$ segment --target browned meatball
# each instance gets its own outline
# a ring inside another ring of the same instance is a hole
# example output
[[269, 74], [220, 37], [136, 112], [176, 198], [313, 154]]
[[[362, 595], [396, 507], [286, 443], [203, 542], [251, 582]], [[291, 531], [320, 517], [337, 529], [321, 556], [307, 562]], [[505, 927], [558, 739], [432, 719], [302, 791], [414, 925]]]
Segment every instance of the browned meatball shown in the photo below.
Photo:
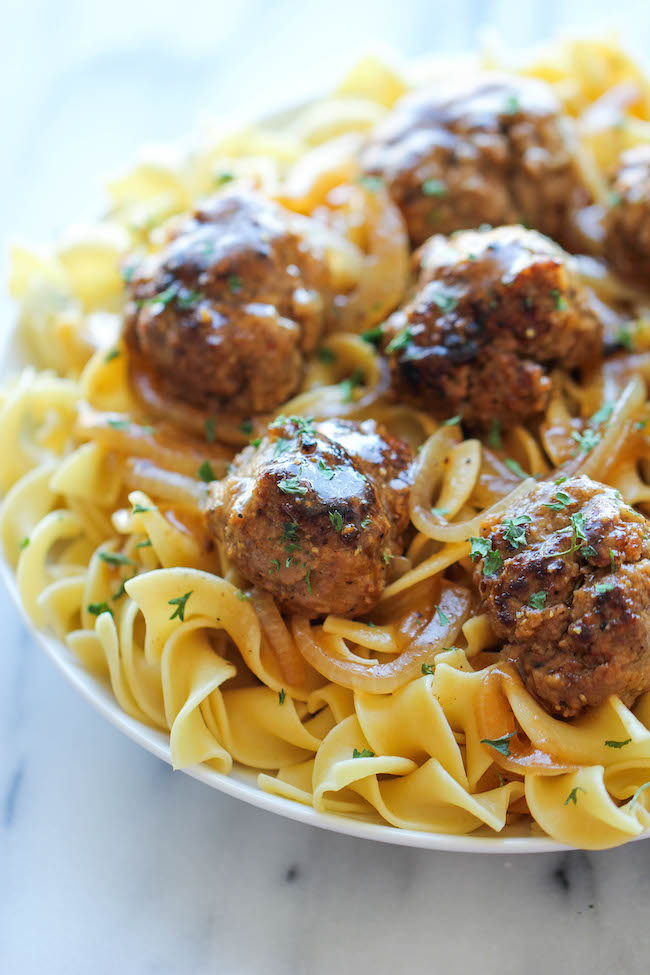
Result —
[[606, 235], [605, 254], [608, 260], [620, 275], [650, 290], [650, 146], [640, 146], [622, 155], [620, 167], [613, 183], [611, 205], [605, 217]]
[[548, 402], [551, 382], [546, 370], [556, 363], [570, 369], [599, 354], [602, 326], [592, 310], [567, 254], [541, 234], [517, 226], [455, 233], [450, 239], [436, 235], [414, 255], [415, 271], [420, 270], [415, 296], [389, 318], [384, 328], [385, 351], [389, 354], [395, 396], [410, 401], [441, 419], [461, 413], [465, 424], [471, 428], [488, 429], [495, 420], [507, 427], [541, 412]]
[[329, 613], [354, 616], [370, 610], [383, 592], [387, 567], [393, 556], [402, 553], [402, 537], [409, 523], [408, 503], [412, 456], [409, 446], [387, 434], [372, 421], [361, 423], [333, 420], [319, 422], [294, 417], [277, 419], [257, 448], [250, 445], [239, 454], [226, 481], [212, 486], [207, 522], [218, 539], [226, 541], [228, 556], [246, 579], [271, 592], [283, 610], [315, 617]]
[[484, 223], [498, 225], [521, 222], [538, 229], [571, 248], [583, 246], [572, 215], [591, 201], [576, 161], [576, 138], [571, 120], [562, 114], [561, 106], [550, 87], [541, 81], [522, 77], [482, 74], [414, 91], [403, 98], [376, 131], [362, 158], [366, 172], [384, 178], [395, 202], [403, 212], [413, 245], [419, 245], [433, 233], [447, 234], [455, 230], [477, 227]]
[[502, 654], [515, 664], [528, 690], [554, 715], [569, 718], [617, 693], [628, 706], [650, 685], [650, 530], [645, 518], [625, 503], [617, 491], [583, 476], [542, 483], [513, 510], [487, 523], [482, 530], [486, 541], [473, 540], [473, 551], [483, 553], [476, 566], [476, 580], [496, 635], [504, 641]]
[[212, 198], [177, 226], [173, 237], [160, 253], [146, 259], [137, 269], [129, 285], [131, 299], [126, 310], [125, 334], [130, 345], [140, 352], [157, 379], [164, 395], [210, 412], [257, 413], [273, 410], [297, 390], [302, 379], [304, 354], [314, 349], [323, 326], [323, 291], [327, 288], [328, 272], [324, 260], [301, 232], [308, 222], [255, 193], [238, 191]]

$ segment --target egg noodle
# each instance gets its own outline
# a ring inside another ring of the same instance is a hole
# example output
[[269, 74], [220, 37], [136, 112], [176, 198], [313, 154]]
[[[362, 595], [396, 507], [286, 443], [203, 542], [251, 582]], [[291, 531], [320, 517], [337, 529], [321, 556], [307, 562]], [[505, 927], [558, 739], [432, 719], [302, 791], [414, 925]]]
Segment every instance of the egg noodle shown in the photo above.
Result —
[[[559, 370], [548, 412], [537, 426], [465, 440], [458, 422], [439, 422], [388, 397], [385, 365], [368, 337], [404, 295], [409, 255], [402, 223], [381, 184], [361, 179], [356, 158], [363, 136], [410, 86], [397, 68], [367, 56], [349, 73], [334, 95], [266, 123], [211, 137], [188, 158], [145, 160], [110, 185], [110, 210], [98, 225], [70, 236], [51, 255], [15, 248], [10, 286], [21, 307], [20, 334], [34, 363], [0, 390], [0, 537], [26, 609], [36, 626], [52, 630], [93, 674], [109, 682], [121, 709], [144, 724], [169, 731], [173, 763], [178, 769], [203, 762], [226, 774], [235, 762], [259, 771], [259, 788], [327, 812], [434, 833], [544, 834], [577, 847], [600, 848], [621, 844], [650, 828], [650, 693], [629, 710], [616, 698], [570, 723], [553, 718], [531, 697], [512, 668], [502, 663], [486, 615], [476, 615], [469, 537], [478, 535], [485, 514], [506, 510], [546, 475], [585, 473], [620, 490], [627, 502], [650, 511], [650, 403], [650, 321], [642, 317], [624, 325], [627, 349], [578, 382]], [[135, 388], [120, 336], [124, 262], [161, 246], [164, 223], [187, 211], [199, 198], [235, 182], [252, 183], [299, 214], [317, 217], [341, 301], [335, 319], [307, 369], [302, 391], [277, 412], [318, 417], [375, 418], [418, 451], [410, 505], [414, 536], [404, 556], [393, 560], [388, 585], [375, 609], [362, 621], [329, 616], [321, 622], [281, 616], [270, 594], [251, 589], [228, 562], [224, 546], [208, 548], [201, 510], [207, 479], [223, 477], [237, 449], [263, 432], [270, 417], [217, 419], [203, 431], [193, 416], [157, 402], [150, 390]], [[611, 41], [568, 39], [516, 66], [488, 50], [476, 64], [520, 71], [548, 80], [579, 124], [589, 178], [597, 198], [622, 149], [650, 141], [650, 85], [637, 66]], [[620, 285], [594, 273], [594, 286], [603, 296]], [[434, 63], [420, 72], [430, 78], [450, 66]]]

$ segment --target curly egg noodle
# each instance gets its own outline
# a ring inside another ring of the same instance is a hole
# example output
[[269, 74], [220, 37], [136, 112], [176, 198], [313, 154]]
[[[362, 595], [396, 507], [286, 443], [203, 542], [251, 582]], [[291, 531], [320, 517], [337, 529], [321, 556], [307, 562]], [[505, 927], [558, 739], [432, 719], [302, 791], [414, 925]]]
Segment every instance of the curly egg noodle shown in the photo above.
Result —
[[[389, 65], [368, 57], [353, 69], [334, 95], [270, 123], [218, 136], [183, 160], [146, 160], [110, 186], [111, 209], [99, 225], [67, 238], [52, 255], [15, 249], [11, 285], [21, 305], [20, 329], [34, 363], [0, 391], [0, 537], [25, 607], [36, 626], [53, 630], [90, 672], [108, 681], [121, 708], [141, 723], [169, 731], [174, 766], [181, 768], [204, 762], [225, 774], [237, 763], [259, 771], [259, 788], [330, 813], [434, 833], [543, 834], [577, 847], [600, 848], [623, 843], [650, 828], [650, 693], [629, 710], [615, 697], [570, 724], [551, 717], [527, 692], [513, 669], [502, 663], [487, 617], [478, 613], [469, 542], [486, 516], [514, 506], [541, 477], [585, 473], [620, 490], [627, 502], [650, 512], [650, 403], [650, 321], [642, 317], [627, 325], [627, 349], [580, 379], [558, 371], [549, 408], [539, 425], [465, 440], [457, 417], [441, 424], [414, 408], [389, 400], [385, 366], [372, 341], [373, 331], [405, 293], [409, 257], [401, 220], [380, 183], [361, 179], [356, 160], [363, 135], [408, 88], [408, 82]], [[250, 588], [228, 562], [224, 546], [209, 544], [201, 508], [209, 480], [223, 478], [237, 449], [263, 432], [270, 418], [213, 419], [206, 424], [143, 393], [120, 338], [124, 262], [160, 247], [165, 223], [223, 184], [254, 184], [298, 214], [318, 218], [338, 296], [328, 333], [307, 368], [302, 390], [278, 412], [315, 417], [375, 418], [418, 451], [410, 506], [413, 536], [405, 555], [391, 563], [389, 582], [376, 608], [365, 619], [282, 617], [270, 594]], [[636, 66], [610, 42], [566, 40], [516, 69], [549, 80], [580, 125], [585, 150], [596, 160], [595, 186], [623, 148], [650, 141], [650, 87]], [[603, 278], [593, 285], [604, 294], [617, 284]]]

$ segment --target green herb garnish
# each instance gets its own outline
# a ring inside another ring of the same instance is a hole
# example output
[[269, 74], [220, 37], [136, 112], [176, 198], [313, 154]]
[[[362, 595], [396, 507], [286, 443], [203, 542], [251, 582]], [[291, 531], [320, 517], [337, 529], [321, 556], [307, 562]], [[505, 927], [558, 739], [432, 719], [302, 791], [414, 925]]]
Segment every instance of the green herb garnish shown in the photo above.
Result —
[[168, 601], [168, 605], [177, 607], [169, 618], [171, 620], [177, 618], [182, 622], [184, 622], [186, 605], [189, 598], [194, 590], [186, 592], [183, 596], [173, 598]]
[[214, 481], [216, 478], [211, 464], [206, 459], [200, 466], [197, 471], [197, 475], [200, 480], [207, 483]]
[[487, 745], [506, 757], [510, 757], [509, 741], [516, 735], [516, 732], [512, 732], [495, 739], [482, 739], [481, 743]]

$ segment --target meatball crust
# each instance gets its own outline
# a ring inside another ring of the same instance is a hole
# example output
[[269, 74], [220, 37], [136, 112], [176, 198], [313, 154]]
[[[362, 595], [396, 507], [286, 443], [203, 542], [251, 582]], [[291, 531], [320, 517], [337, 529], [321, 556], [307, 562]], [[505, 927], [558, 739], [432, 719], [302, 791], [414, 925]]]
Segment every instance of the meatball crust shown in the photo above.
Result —
[[270, 592], [284, 611], [316, 617], [330, 613], [353, 616], [369, 611], [383, 592], [388, 564], [393, 556], [403, 552], [403, 536], [408, 526], [412, 454], [409, 446], [387, 434], [372, 421], [358, 422], [331, 420], [316, 422], [293, 416], [276, 420], [258, 447], [248, 446], [238, 456], [226, 481], [212, 485], [207, 517], [211, 532], [226, 544], [228, 556], [247, 580]]
[[392, 197], [404, 214], [412, 244], [417, 247], [433, 233], [445, 234], [487, 223], [493, 226], [521, 222], [533, 226], [571, 248], [582, 243], [572, 215], [592, 199], [582, 180], [576, 157], [577, 140], [571, 120], [562, 114], [561, 105], [549, 86], [535, 79], [486, 73], [415, 91], [405, 96], [377, 129], [362, 158], [366, 172], [384, 178]]
[[567, 254], [542, 234], [516, 226], [457, 233], [450, 238], [435, 235], [414, 256], [414, 269], [419, 275], [414, 296], [387, 320], [383, 333], [384, 347], [390, 361], [393, 391], [398, 398], [412, 402], [440, 419], [461, 413], [468, 428], [487, 429], [496, 420], [506, 428], [542, 412], [548, 403], [551, 385], [547, 370], [556, 362], [570, 369], [596, 356], [600, 348], [602, 328]]
[[583, 475], [558, 482], [543, 482], [511, 511], [486, 523], [482, 530], [489, 548], [476, 564], [475, 579], [495, 633], [504, 642], [502, 654], [515, 665], [528, 690], [556, 717], [571, 718], [617, 694], [628, 707], [650, 686], [650, 530], [646, 518], [625, 503], [618, 492]]
[[623, 154], [612, 187], [612, 203], [605, 216], [606, 238], [605, 253], [609, 262], [621, 276], [650, 290], [650, 146], [639, 146]]
[[323, 327], [323, 295], [328, 285], [328, 269], [322, 256], [307, 238], [309, 222], [252, 191], [236, 191], [214, 197], [177, 225], [167, 245], [159, 253], [149, 257], [138, 267], [129, 284], [130, 300], [126, 308], [125, 333], [128, 344], [152, 370], [165, 396], [213, 413], [225, 412], [248, 414], [271, 411], [297, 391], [303, 374], [303, 356], [314, 349]]

